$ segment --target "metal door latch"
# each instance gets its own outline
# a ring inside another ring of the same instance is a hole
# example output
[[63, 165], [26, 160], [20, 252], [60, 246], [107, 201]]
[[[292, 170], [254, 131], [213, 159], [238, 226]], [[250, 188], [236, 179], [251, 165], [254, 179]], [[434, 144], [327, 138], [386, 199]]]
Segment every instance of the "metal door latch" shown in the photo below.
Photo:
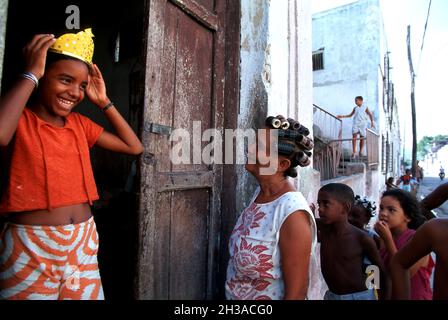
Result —
[[154, 123], [150, 123], [146, 125], [145, 126], [145, 131], [148, 132], [152, 133], [166, 136], [170, 136], [172, 132], [172, 127]]

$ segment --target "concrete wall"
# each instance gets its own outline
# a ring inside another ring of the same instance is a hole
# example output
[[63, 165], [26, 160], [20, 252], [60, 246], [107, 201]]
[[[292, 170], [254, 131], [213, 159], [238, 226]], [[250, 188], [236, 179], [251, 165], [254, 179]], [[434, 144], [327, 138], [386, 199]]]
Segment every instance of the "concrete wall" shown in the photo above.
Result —
[[360, 195], [378, 203], [381, 193], [385, 190], [385, 186], [382, 180], [381, 180], [383, 176], [376, 170], [367, 170], [365, 164], [356, 164], [357, 168], [352, 168], [360, 173], [349, 174], [346, 176], [339, 177], [335, 179], [322, 181], [321, 184], [323, 186], [332, 183], [340, 183], [345, 184], [351, 187], [356, 195]]
[[[269, 16], [269, 0], [241, 0], [241, 50], [240, 55], [241, 59], [240, 72], [241, 76], [240, 83], [241, 88], [240, 93], [240, 109], [238, 119], [238, 127], [244, 129], [252, 128], [256, 129], [260, 125], [267, 114], [268, 104], [268, 99], [265, 84], [268, 77], [265, 70], [270, 70], [268, 57], [269, 53], [268, 38]], [[245, 171], [244, 166], [236, 166], [237, 176], [238, 177], [236, 195], [236, 209], [235, 216], [238, 216], [247, 205], [256, 187], [255, 179]]]
[[341, 183], [347, 185], [352, 188], [356, 196], [357, 195], [366, 195], [366, 172], [358, 174], [349, 176], [340, 177], [335, 179], [323, 181], [322, 186], [332, 183]]
[[[295, 87], [293, 92], [291, 89], [291, 96], [296, 97], [295, 103], [298, 107], [293, 109], [293, 115], [298, 119], [313, 133], [313, 83], [312, 60], [312, 32], [311, 1], [295, 1], [297, 4], [297, 25], [294, 31], [296, 35], [296, 42], [291, 41], [293, 50], [297, 50], [297, 54], [291, 55], [296, 59], [297, 71], [297, 82], [294, 78], [291, 82]], [[299, 174], [298, 187], [309, 203], [315, 203], [320, 185], [320, 173], [309, 167], [299, 169]]]
[[6, 21], [7, 23], [8, 0], [0, 0], [0, 94], [1, 92], [1, 82], [3, 70], [3, 61], [5, 45]]
[[379, 203], [380, 194], [384, 191], [385, 191], [385, 183], [383, 179], [383, 175], [379, 175], [378, 170], [370, 170], [366, 172], [366, 191], [365, 196], [371, 200], [376, 201], [374, 202]]

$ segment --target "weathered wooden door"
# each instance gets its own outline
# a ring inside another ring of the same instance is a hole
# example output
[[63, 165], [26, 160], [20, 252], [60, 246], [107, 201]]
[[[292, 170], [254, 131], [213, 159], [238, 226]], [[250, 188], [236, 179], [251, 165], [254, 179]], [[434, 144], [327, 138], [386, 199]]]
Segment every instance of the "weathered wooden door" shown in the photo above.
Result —
[[170, 130], [182, 128], [193, 134], [193, 121], [200, 121], [203, 130], [210, 128], [223, 128], [225, 45], [225, 0], [148, 0], [148, 25], [145, 88], [144, 126], [143, 139], [145, 150], [141, 162], [141, 181], [139, 229], [139, 250], [136, 285], [138, 299], [209, 299], [216, 296], [216, 280], [218, 267], [220, 216], [221, 208], [220, 199], [222, 184], [222, 166], [199, 163], [173, 165], [170, 160], [170, 150], [173, 145], [169, 138]]

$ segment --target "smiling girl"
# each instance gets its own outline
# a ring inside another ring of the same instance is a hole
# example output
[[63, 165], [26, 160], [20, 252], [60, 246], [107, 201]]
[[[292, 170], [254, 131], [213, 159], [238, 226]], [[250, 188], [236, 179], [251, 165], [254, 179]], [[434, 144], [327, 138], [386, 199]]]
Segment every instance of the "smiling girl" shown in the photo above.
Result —
[[[98, 67], [92, 63], [93, 43], [91, 31], [87, 29], [76, 34], [66, 34], [57, 39], [52, 35], [37, 34], [24, 49], [26, 68], [22, 76], [0, 101], [0, 141], [2, 160], [6, 165], [7, 179], [1, 182], [2, 191], [0, 205], [0, 214], [6, 216], [8, 222], [0, 236], [0, 299], [104, 299], [97, 261], [98, 237], [90, 206], [99, 198], [96, 187], [90, 160], [89, 149], [95, 145], [109, 150], [126, 154], [139, 155], [142, 151], [142, 145], [133, 131], [108, 98], [104, 81]], [[103, 112], [108, 121], [116, 131], [116, 135], [108, 132], [86, 117], [71, 111], [86, 97]]]

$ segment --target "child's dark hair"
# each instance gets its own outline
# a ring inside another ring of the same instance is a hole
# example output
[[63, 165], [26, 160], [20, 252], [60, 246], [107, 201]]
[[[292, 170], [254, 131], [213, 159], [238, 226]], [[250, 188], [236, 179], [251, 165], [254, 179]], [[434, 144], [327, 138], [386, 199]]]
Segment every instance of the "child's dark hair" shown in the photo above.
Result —
[[358, 96], [354, 99], [356, 100], [360, 100], [363, 101], [364, 100], [362, 96]]
[[46, 62], [45, 67], [45, 71], [46, 71], [55, 63], [62, 60], [69, 60], [78, 61], [84, 63], [87, 67], [90, 74], [91, 68], [91, 66], [87, 63], [86, 62], [71, 56], [65, 55], [50, 51], [48, 51], [47, 54]]
[[382, 197], [393, 197], [398, 201], [406, 216], [411, 220], [408, 224], [408, 228], [415, 230], [417, 230], [420, 226], [426, 222], [426, 218], [422, 214], [420, 208], [419, 203], [415, 196], [410, 193], [400, 189], [392, 189], [383, 193]]
[[325, 185], [318, 191], [320, 191], [330, 193], [334, 198], [336, 200], [341, 203], [347, 203], [350, 205], [349, 209], [350, 211], [353, 206], [355, 201], [355, 196], [353, 191], [352, 188], [344, 184], [338, 183], [333, 183]]
[[369, 218], [371, 218], [375, 216], [375, 211], [377, 207], [376, 208], [375, 202], [371, 201], [365, 198], [362, 199], [361, 196], [357, 195], [355, 197], [354, 206], [358, 206], [363, 208]]
[[314, 143], [312, 139], [307, 137], [310, 135], [310, 131], [296, 120], [290, 118], [286, 119], [283, 116], [279, 115], [275, 117], [272, 116], [267, 118], [265, 122], [266, 126], [271, 129], [278, 129], [278, 154], [287, 157], [291, 162], [289, 169], [285, 171], [284, 175], [294, 178], [298, 175], [296, 168], [298, 166], [305, 167], [309, 165], [312, 154], [311, 152], [314, 146]]

